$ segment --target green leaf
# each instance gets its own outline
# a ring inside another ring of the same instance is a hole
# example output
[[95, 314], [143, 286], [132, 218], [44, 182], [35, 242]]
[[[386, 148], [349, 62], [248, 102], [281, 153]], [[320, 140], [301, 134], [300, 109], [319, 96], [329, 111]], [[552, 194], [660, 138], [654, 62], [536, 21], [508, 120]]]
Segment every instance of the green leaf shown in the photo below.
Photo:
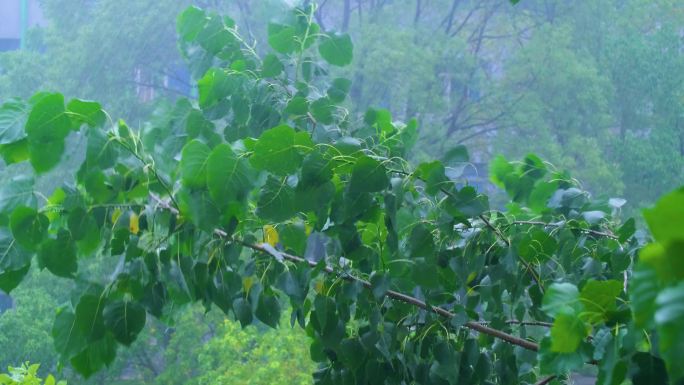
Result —
[[203, 29], [206, 22], [206, 16], [203, 10], [194, 6], [189, 6], [177, 17], [177, 31], [182, 39], [187, 42], [194, 40], [199, 32]]
[[[225, 48], [233, 48], [238, 44], [235, 38], [224, 23], [224, 19], [216, 14], [210, 14], [203, 27], [197, 34], [195, 38], [198, 44], [208, 52], [214, 55], [218, 55]], [[192, 32], [188, 32], [188, 36], [192, 36]]]
[[384, 274], [379, 273], [375, 273], [370, 277], [371, 289], [374, 296], [377, 300], [381, 299], [387, 292], [390, 288], [390, 279]]
[[197, 83], [199, 98], [199, 106], [204, 109], [215, 105], [220, 101], [230, 95], [233, 90], [234, 86], [230, 79], [224, 70], [211, 67]]
[[353, 339], [347, 339], [343, 340], [340, 344], [339, 351], [341, 360], [345, 366], [353, 371], [359, 368], [365, 362], [366, 358], [366, 352], [362, 344], [358, 340], [359, 339]]
[[335, 78], [328, 89], [327, 92], [328, 97], [332, 102], [339, 103], [343, 102], [347, 96], [350, 90], [351, 86], [351, 80], [344, 78]]
[[276, 55], [272, 54], [269, 54], [264, 57], [262, 65], [262, 70], [261, 75], [266, 78], [271, 77], [275, 77], [281, 74], [284, 69], [282, 62], [278, 59]]
[[4, 144], [0, 145], [0, 154], [7, 165], [18, 163], [28, 160], [30, 157], [28, 145], [28, 140], [25, 138], [10, 144]]
[[71, 357], [79, 353], [87, 346], [88, 342], [85, 335], [74, 328], [76, 319], [75, 315], [71, 310], [64, 308], [59, 308], [57, 312], [51, 332], [55, 349], [63, 359]]
[[251, 306], [244, 298], [236, 298], [233, 303], [233, 308], [236, 318], [240, 322], [242, 327], [244, 328], [252, 323], [253, 316]]
[[307, 212], [325, 213], [335, 195], [335, 185], [329, 181], [321, 184], [307, 184], [303, 182], [299, 183], [294, 191], [294, 205], [298, 211]]
[[233, 201], [242, 201], [245, 197], [252, 185], [254, 177], [250, 165], [243, 159], [239, 158], [233, 151], [230, 145], [224, 143], [217, 146], [212, 150], [207, 160], [206, 168], [207, 184], [211, 198], [221, 206]]
[[514, 172], [514, 168], [506, 159], [503, 155], [497, 155], [490, 163], [490, 180], [496, 185], [502, 188], [505, 186], [505, 181], [508, 177], [508, 175]]
[[39, 99], [32, 109], [28, 117], [26, 128], [30, 157], [30, 161], [34, 169], [38, 173], [42, 173], [50, 170], [60, 161], [64, 148], [64, 140], [71, 129], [71, 121], [65, 110], [64, 99], [61, 94], [46, 94]]
[[587, 322], [594, 324], [605, 321], [609, 313], [616, 310], [616, 302], [617, 298], [622, 291], [623, 287], [622, 282], [615, 280], [598, 281], [596, 280], [589, 280], [584, 286], [580, 293], [580, 300], [584, 306], [585, 310], [582, 316]]
[[297, 116], [306, 115], [309, 109], [308, 101], [305, 97], [301, 96], [296, 96], [289, 100], [287, 105], [284, 111], [288, 114]]
[[94, 218], [90, 215], [81, 207], [75, 207], [69, 214], [67, 218], [67, 225], [73, 239], [77, 241], [84, 239], [93, 228], [98, 226]]
[[670, 193], [660, 198], [654, 207], [649, 209], [644, 209], [643, 214], [646, 221], [653, 236], [658, 242], [665, 243], [677, 240], [684, 241], [684, 187]]
[[106, 327], [110, 330], [117, 341], [125, 346], [129, 346], [136, 338], [145, 325], [146, 319], [146, 311], [141, 305], [135, 302], [124, 300], [120, 300], [107, 304], [103, 311], [103, 316]]
[[310, 107], [311, 113], [316, 121], [321, 124], [325, 125], [329, 125], [334, 122], [334, 118], [333, 114], [336, 107], [331, 101], [328, 97], [323, 97], [316, 100], [312, 103]]
[[32, 254], [19, 246], [8, 229], [3, 227], [0, 227], [0, 261], [0, 289], [7, 293], [14, 289], [21, 281], [28, 271], [30, 266]]
[[291, 268], [291, 269], [284, 272], [278, 277], [277, 283], [277, 287], [290, 297], [293, 302], [301, 305], [306, 298], [306, 295], [308, 291], [308, 283], [306, 274], [301, 274], [301, 269], [295, 270]]
[[52, 238], [48, 239], [42, 244], [38, 253], [39, 266], [46, 268], [54, 275], [67, 278], [74, 277], [78, 268], [76, 250], [76, 246], [68, 231], [63, 230], [58, 233], [57, 238]]
[[24, 127], [28, 111], [26, 104], [17, 100], [10, 100], [0, 106], [0, 144], [3, 145], [9, 144], [20, 140], [25, 137]]
[[17, 175], [0, 185], [0, 213], [4, 213], [8, 214], [17, 207], [19, 206], [36, 207], [36, 199], [34, 195], [34, 179], [25, 175]]
[[15, 288], [19, 285], [24, 278], [28, 272], [30, 268], [30, 260], [25, 266], [20, 268], [16, 270], [0, 270], [0, 290], [1, 290], [8, 294]]
[[285, 54], [293, 52], [297, 48], [296, 35], [296, 31], [294, 27], [275, 23], [268, 23], [268, 43], [277, 52]]
[[570, 283], [555, 283], [548, 287], [544, 295], [542, 303], [542, 310], [550, 316], [555, 317], [561, 313], [578, 314], [581, 309], [580, 294], [576, 286]]
[[620, 227], [617, 232], [618, 237], [620, 242], [623, 243], [627, 241], [636, 231], [636, 223], [634, 218], [628, 218]]
[[587, 329], [582, 320], [573, 314], [560, 313], [556, 317], [550, 332], [551, 336], [551, 352], [568, 353], [575, 352], [584, 338], [587, 336]]
[[684, 281], [675, 286], [669, 287], [661, 291], [656, 298], [656, 303], [657, 309], [655, 313], [655, 320], [660, 337], [660, 352], [666, 363], [670, 376], [674, 383], [684, 378], [684, 368], [681, 364], [684, 353], [684, 330], [681, 329], [684, 322]]
[[116, 355], [116, 343], [111, 335], [107, 334], [104, 338], [89, 343], [85, 349], [77, 355], [71, 358], [70, 362], [76, 371], [87, 378], [100, 370], [105, 366], [108, 366], [114, 359]]
[[409, 254], [411, 258], [418, 258], [422, 257], [427, 259], [432, 258], [435, 251], [435, 247], [433, 235], [430, 229], [424, 223], [418, 223], [412, 230], [408, 241], [409, 249]]
[[319, 46], [319, 52], [324, 59], [329, 63], [336, 66], [345, 66], [351, 63], [353, 56], [353, 45], [350, 37], [347, 33], [342, 35], [325, 35], [322, 39], [322, 41]]
[[280, 125], [264, 132], [257, 141], [254, 147], [254, 153], [250, 160], [257, 169], [265, 170], [278, 175], [288, 175], [298, 170], [303, 159], [302, 153], [310, 151], [313, 145], [308, 133], [304, 132], [298, 132], [293, 128], [286, 125]]
[[365, 155], [358, 158], [352, 169], [351, 179], [349, 183], [349, 192], [352, 193], [376, 192], [381, 191], [387, 188], [389, 184], [389, 179], [385, 167], [378, 161], [368, 156]]
[[207, 163], [211, 150], [207, 145], [200, 141], [195, 139], [187, 143], [183, 148], [181, 153], [180, 168], [181, 177], [183, 182], [186, 186], [200, 188], [205, 186], [207, 177]]
[[104, 323], [103, 312], [106, 302], [101, 292], [97, 293], [87, 293], [81, 296], [77, 305], [76, 304], [74, 323], [72, 327], [74, 331], [80, 333], [86, 338], [89, 343], [101, 339], [105, 334], [105, 327]]
[[433, 161], [431, 162], [426, 162], [422, 163], [417, 167], [415, 173], [426, 183], [426, 192], [431, 195], [439, 193], [441, 189], [446, 189], [451, 183], [445, 173], [445, 166], [439, 161]]
[[489, 202], [487, 196], [482, 194], [478, 194], [474, 187], [470, 186], [466, 186], [456, 192], [450, 194], [446, 201], [446, 208], [448, 212], [455, 216], [460, 216], [460, 214], [470, 217], [476, 217], [489, 210]]
[[583, 367], [588, 358], [588, 354], [585, 353], [584, 345], [580, 345], [578, 349], [574, 351], [566, 353], [558, 352], [553, 352], [551, 348], [552, 343], [550, 338], [545, 338], [541, 340], [540, 346], [540, 350], [538, 354], [539, 364], [540, 370], [542, 374], [564, 374], [571, 371], [577, 370]]
[[525, 261], [534, 263], [539, 262], [544, 262], [550, 259], [556, 251], [558, 247], [558, 243], [555, 238], [540, 229], [534, 229], [523, 236], [518, 245], [518, 253]]
[[462, 145], [457, 145], [447, 151], [443, 157], [443, 162], [448, 164], [469, 162], [469, 153], [466, 146]]
[[455, 350], [449, 343], [441, 341], [433, 345], [433, 354], [435, 359], [430, 368], [430, 375], [446, 380], [450, 384], [454, 385], [458, 383], [460, 368], [461, 367], [459, 354]]
[[67, 112], [72, 122], [72, 126], [76, 131], [82, 124], [86, 124], [91, 127], [102, 127], [106, 121], [106, 115], [100, 104], [96, 102], [77, 99], [72, 99], [67, 105]]
[[319, 327], [319, 331], [325, 331], [328, 327], [333, 325], [336, 321], [336, 306], [335, 301], [331, 298], [327, 296], [318, 294], [314, 300], [314, 305], [315, 313], [311, 314], [315, 316]]
[[658, 281], [656, 273], [653, 269], [637, 266], [632, 277], [629, 287], [629, 294], [636, 325], [643, 328], [650, 328], [653, 324], [653, 317], [656, 309], [655, 302], [657, 296], [659, 292]]
[[317, 151], [313, 151], [305, 157], [302, 164], [301, 183], [309, 185], [315, 185], [324, 183], [329, 181], [333, 178], [332, 164], [332, 160], [323, 157], [321, 153]]
[[10, 217], [10, 228], [17, 243], [28, 250], [36, 251], [47, 236], [47, 232], [49, 224], [48, 218], [43, 214], [39, 213], [34, 209], [24, 206], [18, 206], [12, 213]]

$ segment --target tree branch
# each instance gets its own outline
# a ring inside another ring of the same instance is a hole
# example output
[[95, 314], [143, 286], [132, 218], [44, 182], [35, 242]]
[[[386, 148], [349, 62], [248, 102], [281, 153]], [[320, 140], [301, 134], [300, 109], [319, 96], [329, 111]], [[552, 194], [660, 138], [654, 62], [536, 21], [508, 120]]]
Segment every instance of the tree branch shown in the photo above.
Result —
[[[549, 223], [541, 221], [529, 221], [519, 220], [511, 222], [511, 224], [520, 225], [535, 225], [547, 227], [561, 227], [566, 223]], [[605, 237], [617, 240], [619, 237], [614, 234], [610, 232], [603, 232], [595, 230], [573, 227], [569, 227], [572, 229], [596, 236]]]
[[[468, 321], [463, 326], [467, 328], [505, 341], [528, 350], [535, 351], [539, 350], [538, 344], [512, 335], [487, 326], [479, 322], [473, 321]], [[414, 297], [392, 290], [388, 290], [383, 296], [406, 303], [425, 310], [433, 312], [446, 318], [451, 318], [456, 315], [450, 311], [440, 307], [428, 305], [427, 303]], [[273, 256], [275, 258], [282, 258], [289, 261], [299, 263], [306, 263], [312, 267], [316, 267], [317, 263], [305, 259], [297, 256], [279, 252], [276, 256], [264, 246], [238, 241], [243, 246], [253, 250]], [[351, 275], [345, 275], [341, 278], [350, 281], [358, 282], [366, 288], [371, 290], [371, 284], [370, 282]], [[336, 274], [331, 266], [326, 265], [323, 270], [329, 274]], [[215, 230], [216, 235], [226, 236], [227, 234], [220, 230]]]

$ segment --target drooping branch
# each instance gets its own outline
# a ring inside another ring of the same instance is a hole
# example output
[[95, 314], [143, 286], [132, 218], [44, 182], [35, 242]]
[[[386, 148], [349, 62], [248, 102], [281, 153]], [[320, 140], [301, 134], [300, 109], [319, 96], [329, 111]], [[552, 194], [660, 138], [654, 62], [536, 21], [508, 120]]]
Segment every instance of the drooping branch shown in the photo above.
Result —
[[[485, 323], [476, 321], [467, 321], [463, 326], [467, 328], [505, 341], [532, 351], [538, 351], [540, 347], [536, 343], [526, 340], [487, 326]], [[388, 290], [383, 296], [406, 303], [425, 310], [430, 311], [449, 319], [455, 317], [454, 313], [446, 309], [440, 307], [429, 305], [426, 302], [414, 297], [392, 290]], [[305, 263], [312, 267], [316, 267], [318, 263], [297, 256], [282, 252], [275, 252], [270, 248], [265, 247], [263, 244], [254, 244], [242, 241], [236, 241], [243, 246], [248, 248], [274, 257], [274, 258], [287, 260], [296, 263]], [[178, 210], [153, 193], [149, 196], [161, 207], [177, 215], [179, 214]], [[342, 278], [350, 281], [354, 281], [359, 283], [367, 289], [372, 289], [371, 282], [346, 273]], [[229, 235], [224, 231], [220, 229], [215, 229], [213, 234], [226, 239]], [[322, 270], [328, 274], [335, 274], [334, 268], [326, 265]], [[535, 321], [528, 324], [532, 325], [543, 326], [549, 326], [545, 323], [540, 323]], [[525, 324], [529, 323], [525, 321], [514, 321], [509, 323]]]
[[[540, 350], [538, 344], [512, 335], [487, 326], [479, 322], [473, 321], [468, 321], [463, 325], [467, 328], [505, 341], [528, 350], [536, 351]], [[406, 303], [425, 310], [433, 312], [446, 318], [452, 318], [456, 315], [448, 310], [440, 307], [429, 305], [425, 302], [417, 298], [392, 290], [388, 290], [383, 296]], [[278, 251], [276, 256], [269, 248], [259, 245], [244, 242], [240, 242], [240, 244], [255, 251], [267, 254], [277, 258], [282, 258], [289, 261], [297, 263], [306, 263], [313, 268], [318, 264], [303, 258]], [[371, 290], [371, 283], [363, 279], [348, 274], [341, 277], [344, 279], [357, 282], [366, 288]], [[335, 274], [334, 269], [326, 265], [323, 270], [329, 274]]]

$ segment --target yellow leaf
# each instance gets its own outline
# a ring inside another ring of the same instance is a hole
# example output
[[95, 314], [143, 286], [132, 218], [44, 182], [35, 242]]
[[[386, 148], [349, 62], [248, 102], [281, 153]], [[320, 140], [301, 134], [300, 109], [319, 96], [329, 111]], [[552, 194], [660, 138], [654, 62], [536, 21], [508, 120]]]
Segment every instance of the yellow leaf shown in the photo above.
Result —
[[111, 221], [113, 225], [115, 225], [120, 217], [122, 213], [122, 212], [120, 208], [116, 208], [113, 212], [111, 217]]
[[324, 284], [323, 280], [319, 280], [314, 283], [314, 289], [316, 292], [316, 293], [320, 294], [323, 292], [324, 288]]
[[477, 273], [475, 272], [471, 272], [468, 276], [466, 282], [468, 284], [469, 284], [477, 277]]
[[254, 279], [252, 276], [248, 276], [248, 277], [243, 278], [243, 290], [246, 292], [244, 293], [249, 293], [250, 290], [254, 283]]
[[129, 219], [129, 229], [132, 234], [138, 234], [139, 230], [139, 217], [135, 212], [131, 212]]
[[276, 247], [276, 246], [279, 241], [279, 235], [277, 231], [274, 226], [270, 225], [265, 225], [263, 228], [264, 237], [264, 241], [270, 245], [274, 247]]

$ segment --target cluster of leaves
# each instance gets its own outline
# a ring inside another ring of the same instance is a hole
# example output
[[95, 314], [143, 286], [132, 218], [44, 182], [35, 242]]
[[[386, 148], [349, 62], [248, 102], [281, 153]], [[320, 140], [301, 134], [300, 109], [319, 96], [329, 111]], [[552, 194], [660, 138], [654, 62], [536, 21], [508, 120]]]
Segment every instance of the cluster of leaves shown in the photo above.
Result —
[[[459, 180], [468, 152], [459, 146], [442, 159], [411, 166], [406, 157], [417, 137], [417, 122], [397, 123], [386, 110], [369, 110], [360, 121], [343, 107], [351, 81], [340, 78], [327, 82], [328, 66], [342, 66], [354, 60], [350, 36], [324, 33], [314, 21], [314, 8], [295, 9], [282, 24], [270, 24], [268, 42], [275, 52], [260, 58], [240, 37], [231, 19], [190, 7], [177, 18], [182, 51], [198, 78], [198, 103], [183, 100], [139, 129], [109, 119], [98, 103], [74, 99], [65, 104], [63, 95], [40, 93], [27, 102], [13, 101], [0, 107], [0, 152], [7, 163], [29, 161], [37, 176], [60, 164], [68, 135], [86, 135], [85, 159], [75, 175], [76, 184], [58, 188], [38, 206], [30, 177], [22, 177], [0, 188], [0, 288], [8, 292], [21, 283], [35, 255], [39, 265], [57, 276], [74, 279], [79, 288], [71, 302], [58, 310], [52, 334], [61, 358], [87, 377], [115, 360], [117, 345], [130, 345], [145, 326], [148, 314], [161, 319], [179, 306], [196, 301], [233, 315], [244, 327], [257, 321], [278, 328], [282, 310], [281, 298], [289, 298], [292, 325], [299, 324], [313, 340], [309, 353], [321, 366], [313, 376], [318, 384], [366, 383], [377, 384], [531, 383], [548, 374], [544, 381], [591, 364], [598, 364], [601, 384], [619, 384], [628, 374], [634, 384], [645, 384], [667, 375], [656, 350], [643, 344], [654, 339], [632, 324], [630, 302], [654, 303], [641, 294], [629, 299], [622, 286], [639, 246], [632, 220], [619, 225], [612, 217], [614, 202], [593, 200], [568, 177], [531, 155], [518, 164], [499, 157], [492, 165], [492, 176], [511, 196], [508, 213], [490, 209], [487, 196]], [[670, 299], [677, 304], [677, 286], [667, 287], [658, 298], [667, 311], [654, 313], [659, 334], [670, 333], [678, 344], [661, 346], [672, 381], [682, 378], [670, 353], [681, 347], [681, 334], [671, 328], [680, 308], [667, 308]], [[98, 254], [119, 261], [105, 277], [88, 276], [79, 270], [79, 259]], [[676, 246], [667, 235], [658, 241]]]
[[0, 374], [0, 384], [5, 385], [67, 385], [66, 381], [60, 381], [58, 383], [52, 375], [48, 375], [44, 382], [36, 375], [40, 365], [36, 364], [31, 365], [27, 362], [18, 367], [8, 367], [9, 374]]

